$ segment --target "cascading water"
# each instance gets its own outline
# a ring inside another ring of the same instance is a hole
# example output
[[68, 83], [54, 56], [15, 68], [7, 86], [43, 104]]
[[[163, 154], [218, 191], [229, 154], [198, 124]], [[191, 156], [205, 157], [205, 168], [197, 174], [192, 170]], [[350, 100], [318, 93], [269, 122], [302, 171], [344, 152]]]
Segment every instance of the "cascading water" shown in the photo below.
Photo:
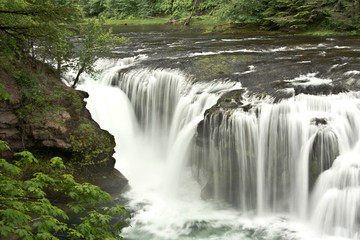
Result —
[[195, 174], [199, 180], [204, 186], [202, 193], [204, 198], [213, 198], [234, 204], [237, 207], [243, 212], [251, 211], [256, 209], [256, 167], [257, 137], [258, 133], [256, 115], [244, 113], [238, 110], [229, 112], [220, 111], [212, 114], [205, 119], [197, 133], [202, 137], [198, 137], [197, 145], [193, 151], [192, 159], [195, 166], [194, 170]]
[[[310, 217], [325, 234], [332, 234], [359, 239], [359, 233], [359, 162], [360, 158], [356, 159], [356, 155], [352, 154], [353, 159], [346, 161], [348, 152], [358, 148], [357, 144], [360, 132], [359, 123], [355, 120], [360, 113], [358, 106], [360, 102], [359, 95], [350, 93], [336, 96], [318, 96], [300, 95], [291, 100], [287, 100], [277, 104], [269, 104], [259, 107], [259, 114], [255, 111], [249, 113], [238, 110], [212, 112], [206, 117], [198, 135], [197, 145], [194, 156], [197, 175], [203, 186], [203, 196], [231, 203], [243, 212], [255, 209], [259, 215], [270, 214], [281, 214], [304, 219]], [[308, 215], [309, 199], [309, 193], [319, 175], [319, 181], [315, 187], [311, 211]], [[334, 162], [333, 168], [329, 169], [336, 158], [340, 153], [340, 157]]]
[[[297, 219], [310, 219], [322, 233], [355, 239], [359, 239], [360, 174], [358, 144], [360, 133], [359, 111], [360, 95], [355, 93], [341, 94], [334, 96], [316, 96], [300, 95], [276, 104], [262, 103], [247, 111], [240, 109], [210, 111], [204, 116], [204, 111], [216, 103], [223, 92], [240, 88], [240, 84], [228, 82], [206, 83], [194, 83], [181, 71], [161, 69], [134, 69], [123, 71], [132, 61], [113, 64], [102, 72], [99, 83], [88, 79], [79, 88], [89, 92], [88, 106], [95, 120], [114, 135], [117, 143], [116, 151], [117, 167], [129, 180], [132, 190], [125, 195], [131, 199], [129, 206], [135, 213], [131, 227], [125, 230], [126, 239], [273, 239], [264, 225], [275, 226], [268, 223], [248, 227], [248, 219], [255, 216], [259, 219], [265, 216], [277, 214]], [[225, 207], [223, 203], [231, 204], [237, 211]], [[281, 233], [282, 239], [287, 239], [286, 233]], [[192, 171], [200, 185], [192, 178]]]

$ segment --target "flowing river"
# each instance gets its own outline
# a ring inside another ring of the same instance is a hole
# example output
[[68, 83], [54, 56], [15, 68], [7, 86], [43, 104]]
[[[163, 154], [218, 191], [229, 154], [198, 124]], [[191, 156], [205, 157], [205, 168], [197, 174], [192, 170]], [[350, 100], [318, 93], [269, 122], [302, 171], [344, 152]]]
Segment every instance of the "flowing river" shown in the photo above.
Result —
[[102, 70], [97, 77], [84, 76], [78, 88], [89, 92], [88, 107], [94, 119], [105, 129], [114, 135], [116, 140], [116, 166], [129, 180], [130, 190], [121, 195], [126, 199], [126, 206], [132, 213], [131, 226], [125, 229], [121, 236], [129, 240], [253, 240], [271, 239], [275, 240], [316, 239], [360, 239], [360, 91], [360, 42], [354, 37], [328, 37], [245, 34], [232, 35], [216, 34], [202, 34], [192, 29], [168, 26], [133, 27], [123, 26], [120, 35], [130, 38], [130, 42], [114, 50], [114, 58], [98, 60], [97, 67]]

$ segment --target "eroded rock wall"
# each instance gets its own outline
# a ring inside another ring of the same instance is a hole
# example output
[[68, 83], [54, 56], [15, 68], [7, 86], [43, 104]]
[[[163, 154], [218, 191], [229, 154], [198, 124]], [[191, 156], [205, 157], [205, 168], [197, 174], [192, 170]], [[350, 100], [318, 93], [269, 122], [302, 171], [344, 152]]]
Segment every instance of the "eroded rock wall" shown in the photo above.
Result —
[[[62, 157], [65, 162], [70, 164], [74, 173], [82, 180], [101, 185], [109, 192], [116, 192], [128, 184], [126, 178], [114, 168], [115, 160], [112, 156], [114, 152], [115, 142], [114, 137], [106, 131], [101, 129], [97, 123], [92, 119], [84, 101], [88, 96], [86, 92], [77, 91], [64, 85], [49, 69], [40, 75], [30, 71], [26, 73], [37, 79], [36, 85], [24, 86], [21, 81], [26, 82], [4, 71], [0, 72], [0, 82], [11, 97], [11, 101], [0, 101], [0, 139], [8, 143], [12, 151], [0, 152], [0, 157], [10, 158], [16, 152], [27, 150], [33, 152], [38, 159], [49, 159], [55, 156]], [[111, 181], [116, 182], [116, 186], [108, 187]]]

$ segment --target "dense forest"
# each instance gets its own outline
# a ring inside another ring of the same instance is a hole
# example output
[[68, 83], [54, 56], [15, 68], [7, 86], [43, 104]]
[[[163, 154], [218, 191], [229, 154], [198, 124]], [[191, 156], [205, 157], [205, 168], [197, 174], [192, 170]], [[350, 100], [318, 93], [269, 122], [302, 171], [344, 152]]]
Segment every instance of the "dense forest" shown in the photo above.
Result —
[[268, 30], [300, 30], [314, 26], [318, 26], [322, 28], [342, 30], [358, 30], [359, 26], [360, 4], [360, 0], [253, 0], [88, 0], [81, 0], [80, 4], [87, 17], [102, 16], [109, 18], [150, 17], [169, 16], [173, 19], [188, 18], [192, 11], [195, 16], [208, 16], [220, 22], [254, 23]]

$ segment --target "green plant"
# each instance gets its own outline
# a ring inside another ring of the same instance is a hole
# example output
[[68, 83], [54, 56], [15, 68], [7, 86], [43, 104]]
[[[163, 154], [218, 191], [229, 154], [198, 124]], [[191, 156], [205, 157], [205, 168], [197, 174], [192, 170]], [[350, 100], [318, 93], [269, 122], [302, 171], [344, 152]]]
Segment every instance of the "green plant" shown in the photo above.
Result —
[[98, 132], [96, 128], [92, 125], [88, 123], [86, 124], [84, 123], [79, 125], [77, 129], [71, 133], [70, 138], [71, 145], [73, 146], [74, 155], [75, 159], [79, 161], [83, 165], [90, 165], [94, 164], [94, 159], [96, 159], [98, 164], [99, 163], [107, 161], [108, 159], [103, 157], [112, 155], [114, 147], [115, 147], [112, 142], [108, 135], [104, 132]]
[[2, 84], [0, 82], [0, 101], [5, 100], [3, 101], [10, 100], [11, 100], [11, 97], [4, 88]]
[[[50, 170], [48, 173], [40, 172], [35, 172], [29, 177], [23, 176], [23, 169], [38, 164], [38, 160], [29, 152], [25, 151], [14, 155], [18, 158], [11, 163], [4, 159], [0, 159], [0, 238], [8, 237], [15, 234], [20, 238], [28, 240], [37, 239], [122, 239], [120, 235], [122, 228], [128, 225], [126, 219], [131, 217], [124, 207], [118, 205], [110, 207], [103, 207], [98, 204], [104, 204], [112, 201], [111, 196], [107, 193], [103, 192], [99, 187], [86, 183], [81, 184], [76, 182], [73, 176], [68, 174], [53, 174], [61, 170], [65, 170], [66, 168], [60, 157], [54, 157], [48, 163]], [[66, 205], [67, 211], [52, 203], [53, 199], [48, 196], [50, 191], [59, 198], [61, 195]], [[66, 223], [69, 219], [68, 215], [72, 213], [83, 213], [85, 216], [80, 218], [80, 223], [76, 225]], [[8, 150], [10, 149], [5, 142], [0, 141], [0, 151]]]
[[39, 79], [27, 70], [21, 69], [23, 70], [20, 70], [15, 78], [17, 83], [19, 86], [22, 93], [26, 100], [27, 99], [31, 99], [34, 93], [37, 93], [41, 91], [40, 88]]
[[[37, 81], [35, 83], [33, 87], [31, 81], [27, 83], [27, 81], [20, 84], [29, 84], [29, 88], [24, 88], [24, 86], [19, 84], [20, 85], [24, 95], [27, 103], [17, 110], [17, 114], [20, 119], [24, 119], [29, 117], [31, 123], [44, 123], [46, 120], [59, 121], [58, 113], [65, 110], [65, 108], [61, 107], [58, 102], [61, 99], [66, 95], [65, 91], [58, 87], [49, 94], [44, 91], [39, 85]], [[24, 79], [32, 79], [32, 77], [27, 77]], [[44, 118], [45, 115], [47, 119]]]

